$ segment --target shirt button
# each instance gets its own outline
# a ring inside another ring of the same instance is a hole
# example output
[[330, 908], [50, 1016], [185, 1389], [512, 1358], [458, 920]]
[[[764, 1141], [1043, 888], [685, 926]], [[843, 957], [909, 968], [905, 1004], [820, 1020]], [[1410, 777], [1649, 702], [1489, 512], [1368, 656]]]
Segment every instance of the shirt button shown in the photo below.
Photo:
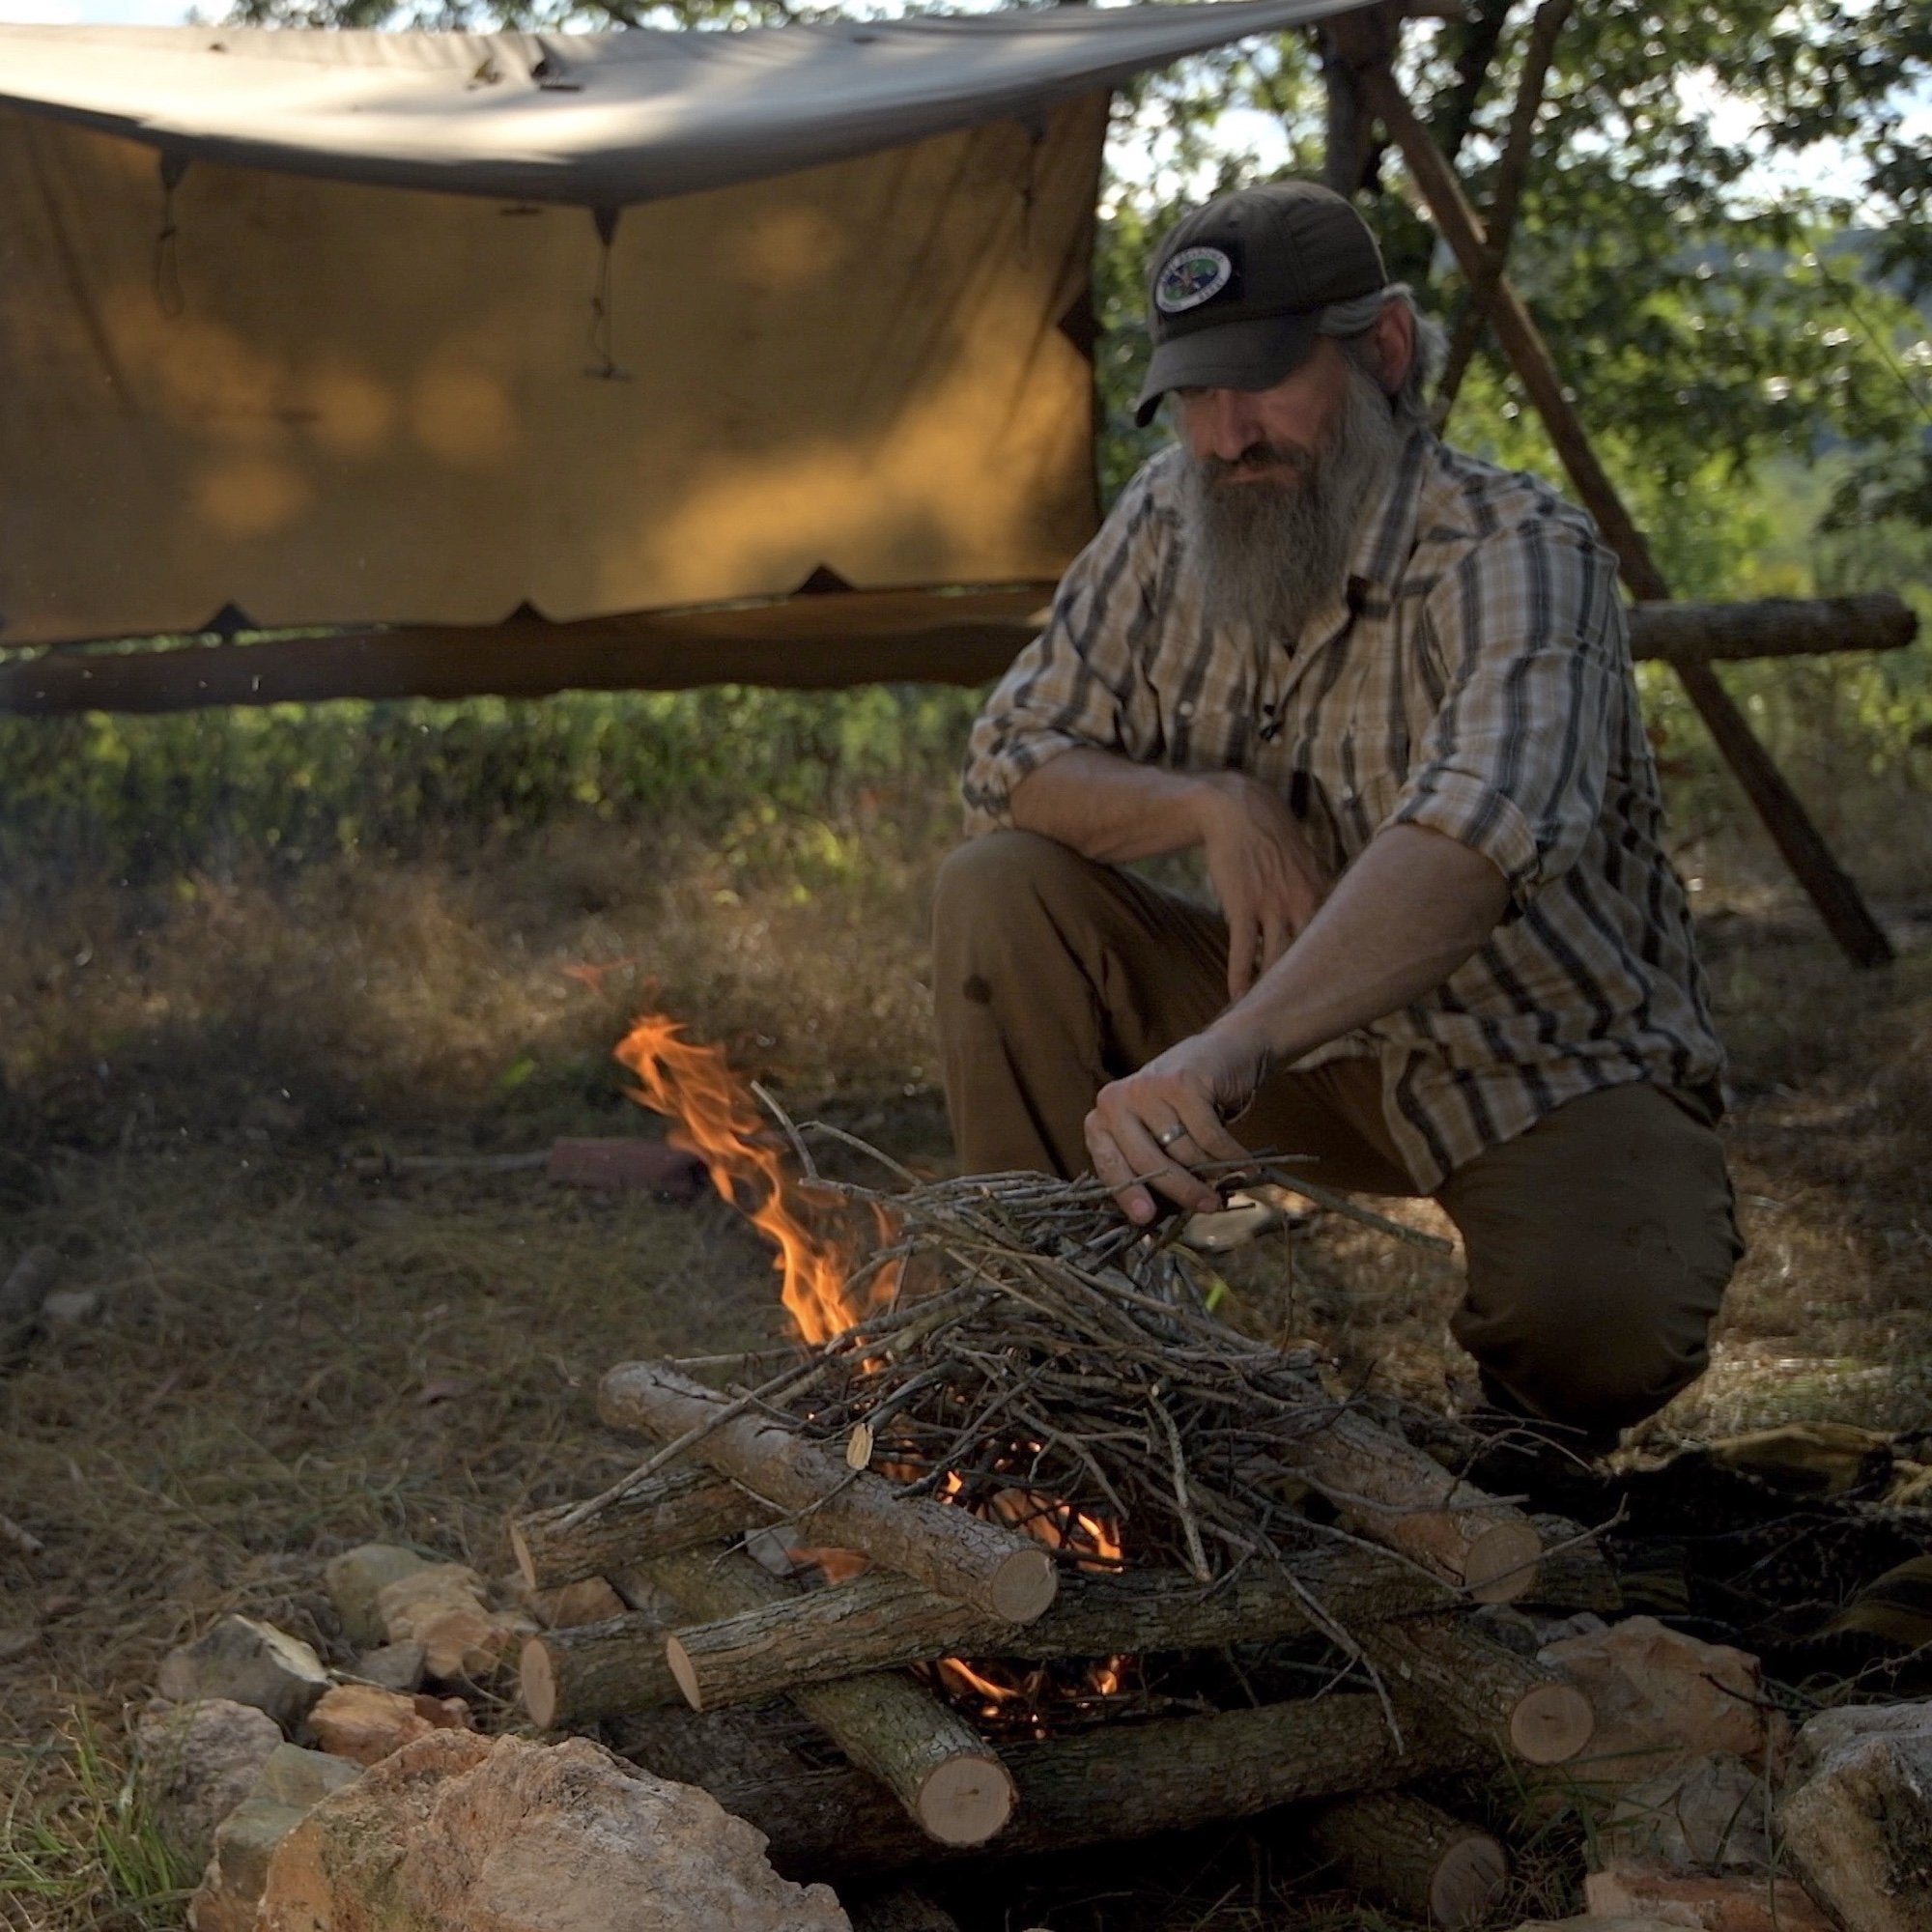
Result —
[[1183, 719], [1191, 719], [1196, 709], [1194, 702], [1190, 700], [1183, 700], [1177, 705], [1177, 715]]

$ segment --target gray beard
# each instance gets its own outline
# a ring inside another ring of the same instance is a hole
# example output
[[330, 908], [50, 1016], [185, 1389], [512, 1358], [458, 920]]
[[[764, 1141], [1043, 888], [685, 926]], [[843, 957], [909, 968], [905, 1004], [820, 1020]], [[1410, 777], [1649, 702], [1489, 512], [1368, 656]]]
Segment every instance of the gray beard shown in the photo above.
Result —
[[[1316, 452], [1293, 446], [1259, 445], [1235, 464], [1211, 457], [1183, 459], [1182, 524], [1198, 562], [1207, 620], [1212, 628], [1250, 632], [1256, 639], [1293, 647], [1317, 611], [1341, 595], [1361, 518], [1392, 471], [1407, 437], [1386, 395], [1369, 374], [1350, 363], [1345, 408], [1331, 445]], [[1229, 484], [1221, 479], [1243, 463], [1268, 460], [1281, 466], [1281, 479]]]

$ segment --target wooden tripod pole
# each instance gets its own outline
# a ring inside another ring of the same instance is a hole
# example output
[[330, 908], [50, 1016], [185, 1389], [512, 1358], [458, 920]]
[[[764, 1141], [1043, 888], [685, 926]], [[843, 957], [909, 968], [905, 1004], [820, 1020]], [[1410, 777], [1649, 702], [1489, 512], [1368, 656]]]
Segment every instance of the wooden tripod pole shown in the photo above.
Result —
[[[1597, 457], [1532, 318], [1490, 251], [1483, 228], [1452, 168], [1397, 82], [1375, 28], [1351, 14], [1328, 23], [1339, 46], [1358, 50], [1361, 92], [1399, 149], [1442, 235], [1455, 253], [1472, 293], [1545, 424], [1571, 479], [1619, 561], [1624, 580], [1638, 600], [1664, 601], [1672, 594], [1641, 533]], [[1685, 689], [1784, 858], [1846, 955], [1861, 968], [1890, 963], [1893, 951], [1857, 889], [1711, 667], [1679, 662], [1676, 668]]]

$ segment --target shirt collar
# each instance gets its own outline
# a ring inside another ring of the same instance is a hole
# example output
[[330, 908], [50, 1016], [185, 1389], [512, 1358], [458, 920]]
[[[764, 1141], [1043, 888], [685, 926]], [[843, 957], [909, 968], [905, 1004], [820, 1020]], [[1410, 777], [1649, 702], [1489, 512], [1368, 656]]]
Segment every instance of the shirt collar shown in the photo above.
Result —
[[1423, 477], [1437, 441], [1433, 432], [1422, 425], [1413, 426], [1381, 490], [1363, 520], [1350, 562], [1349, 579], [1373, 583], [1392, 593], [1414, 548]]

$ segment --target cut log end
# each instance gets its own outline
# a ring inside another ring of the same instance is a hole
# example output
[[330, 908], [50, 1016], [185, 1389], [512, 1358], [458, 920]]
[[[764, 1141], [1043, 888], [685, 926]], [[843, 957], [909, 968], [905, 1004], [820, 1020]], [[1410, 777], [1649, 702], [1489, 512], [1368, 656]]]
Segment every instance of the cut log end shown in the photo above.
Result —
[[1050, 1554], [1044, 1548], [1016, 1550], [1001, 1563], [990, 1583], [990, 1605], [1003, 1620], [1017, 1624], [1031, 1623], [1041, 1615], [1054, 1602], [1059, 1590], [1059, 1571]]
[[1526, 1595], [1535, 1582], [1543, 1540], [1535, 1524], [1524, 1517], [1496, 1522], [1470, 1541], [1463, 1566], [1463, 1582], [1473, 1600], [1480, 1604], [1507, 1604]]
[[508, 1526], [508, 1536], [515, 1562], [526, 1585], [532, 1591], [542, 1588], [537, 1568], [526, 1537], [520, 1523], [512, 1520]]
[[1595, 1711], [1588, 1697], [1570, 1684], [1545, 1683], [1527, 1691], [1512, 1709], [1507, 1726], [1511, 1747], [1523, 1761], [1539, 1767], [1565, 1763], [1579, 1754], [1589, 1743], [1595, 1728]]
[[666, 1644], [666, 1659], [672, 1676], [691, 1709], [701, 1713], [705, 1708], [700, 1676], [686, 1647], [676, 1634], [668, 1636]]
[[917, 1817], [927, 1834], [942, 1843], [963, 1847], [983, 1843], [1004, 1830], [1016, 1802], [1013, 1780], [1003, 1763], [989, 1752], [984, 1755], [957, 1754], [937, 1765], [921, 1784], [916, 1801]]
[[1495, 1909], [1509, 1882], [1508, 1857], [1500, 1843], [1486, 1833], [1473, 1833], [1451, 1845], [1445, 1852], [1428, 1889], [1431, 1924], [1444, 1928], [1466, 1928], [1485, 1922]]
[[526, 1639], [520, 1656], [520, 1691], [523, 1703], [531, 1719], [539, 1728], [548, 1730], [554, 1725], [558, 1707], [558, 1695], [556, 1676], [545, 1640], [539, 1636]]

